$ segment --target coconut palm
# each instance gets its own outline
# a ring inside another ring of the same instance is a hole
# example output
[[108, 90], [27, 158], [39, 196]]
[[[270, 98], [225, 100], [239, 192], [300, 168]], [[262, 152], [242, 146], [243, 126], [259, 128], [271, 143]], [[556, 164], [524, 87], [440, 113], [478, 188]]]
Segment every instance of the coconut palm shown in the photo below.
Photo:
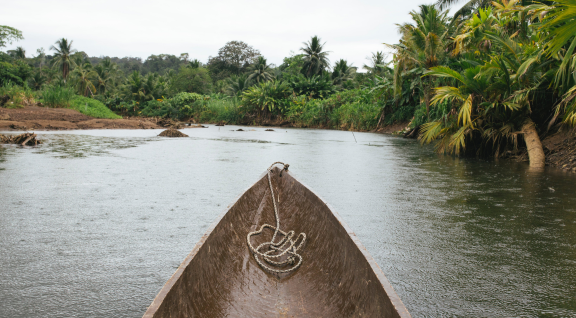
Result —
[[43, 85], [47, 83], [47, 77], [39, 70], [38, 69], [30, 78], [30, 82], [35, 90], [39, 90], [41, 89]]
[[[451, 37], [447, 12], [442, 12], [433, 5], [420, 5], [420, 11], [411, 11], [410, 14], [415, 24], [406, 23], [398, 26], [401, 37], [400, 44], [386, 45], [395, 51], [394, 59], [396, 63], [394, 78], [396, 97], [400, 96], [402, 87], [402, 74], [409, 70], [418, 73], [423, 74], [431, 68], [442, 64], [447, 56], [446, 51], [448, 37]], [[432, 96], [433, 79], [430, 76], [422, 80], [422, 88], [424, 100], [426, 107], [427, 116], [429, 116], [430, 106], [430, 100]]]
[[[468, 0], [461, 8], [454, 13], [454, 19], [457, 19], [458, 17], [469, 18], [471, 14], [477, 13], [479, 9], [483, 8], [487, 8], [491, 6], [493, 2], [492, 0]], [[458, 0], [438, 0], [436, 4], [441, 10], [446, 9], [460, 1]]]
[[50, 49], [55, 51], [53, 62], [55, 67], [61, 68], [64, 81], [65, 83], [73, 65], [72, 58], [73, 53], [77, 52], [78, 50], [72, 49], [72, 45], [73, 41], [68, 41], [65, 37], [55, 42], [56, 46], [52, 45]]
[[248, 76], [247, 80], [254, 83], [259, 83], [268, 81], [273, 79], [274, 77], [271, 71], [266, 59], [260, 55], [255, 63], [250, 66], [248, 72]]
[[245, 75], [241, 75], [237, 76], [233, 76], [231, 77], [226, 81], [228, 82], [228, 86], [226, 88], [226, 93], [231, 96], [239, 96], [250, 86], [249, 84], [248, 77]]
[[77, 82], [76, 86], [78, 93], [84, 96], [92, 95], [93, 96], [96, 92], [96, 88], [91, 79], [96, 75], [96, 73], [93, 68], [89, 62], [87, 63], [77, 65], [71, 73], [75, 78]]
[[385, 59], [383, 52], [379, 51], [375, 52], [377, 53], [372, 53], [372, 55], [369, 59], [370, 63], [370, 65], [364, 64], [363, 69], [367, 70], [373, 77], [376, 76], [382, 76], [382, 70], [384, 69]]
[[304, 52], [303, 57], [304, 63], [302, 69], [302, 73], [308, 77], [311, 77], [315, 75], [322, 75], [323, 71], [329, 68], [328, 51], [322, 51], [325, 43], [321, 44], [321, 39], [317, 36], [313, 36], [309, 42], [302, 42], [305, 46], [299, 49]]
[[348, 81], [353, 79], [356, 73], [356, 68], [351, 65], [348, 65], [346, 60], [342, 59], [336, 62], [332, 75], [333, 84], [341, 88], [343, 84]]
[[[146, 90], [144, 80], [138, 71], [133, 71], [127, 79], [124, 88], [123, 96], [128, 100], [133, 100], [140, 104], [147, 99], [152, 99], [147, 97]], [[135, 104], [134, 111], [135, 111], [137, 106]]]

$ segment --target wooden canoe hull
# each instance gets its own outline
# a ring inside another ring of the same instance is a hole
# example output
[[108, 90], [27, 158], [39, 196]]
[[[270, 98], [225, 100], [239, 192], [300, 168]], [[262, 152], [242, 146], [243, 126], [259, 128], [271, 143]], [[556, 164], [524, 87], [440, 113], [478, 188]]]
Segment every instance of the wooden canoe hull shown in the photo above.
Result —
[[272, 182], [277, 199], [282, 229], [306, 233], [307, 241], [299, 252], [303, 258], [303, 265], [292, 273], [279, 275], [266, 272], [256, 263], [248, 248], [246, 241], [247, 233], [255, 230], [265, 223], [275, 225], [273, 205], [266, 173], [226, 211], [214, 223], [158, 294], [146, 312], [143, 318], [210, 317], [388, 317], [407, 318], [411, 317], [379, 267], [354, 234], [328, 205], [285, 170], [280, 177], [280, 169], [274, 168], [272, 172]]

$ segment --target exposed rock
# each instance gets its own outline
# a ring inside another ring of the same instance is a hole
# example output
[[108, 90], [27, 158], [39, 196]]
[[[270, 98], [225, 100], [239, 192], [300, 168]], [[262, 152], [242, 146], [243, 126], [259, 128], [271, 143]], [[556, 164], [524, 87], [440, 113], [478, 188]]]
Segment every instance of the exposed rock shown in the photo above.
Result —
[[158, 136], [169, 137], [187, 137], [189, 136], [173, 128], [170, 128], [160, 133]]

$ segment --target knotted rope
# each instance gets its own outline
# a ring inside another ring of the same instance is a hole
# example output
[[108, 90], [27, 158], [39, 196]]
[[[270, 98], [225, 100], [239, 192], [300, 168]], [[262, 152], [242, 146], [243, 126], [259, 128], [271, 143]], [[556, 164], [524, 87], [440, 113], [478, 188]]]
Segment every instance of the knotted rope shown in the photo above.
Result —
[[[276, 227], [268, 224], [263, 224], [258, 231], [248, 233], [247, 238], [247, 243], [257, 262], [262, 268], [268, 271], [276, 273], [285, 273], [290, 272], [298, 268], [302, 263], [302, 256], [296, 252], [303, 246], [306, 239], [305, 233], [300, 233], [293, 241], [294, 231], [285, 232], [280, 229], [280, 220], [271, 180], [271, 170], [275, 164], [282, 164], [284, 172], [288, 170], [289, 165], [281, 162], [274, 162], [267, 170], [268, 181], [273, 203], [276, 222]], [[265, 242], [254, 248], [251, 242], [251, 237], [262, 233], [265, 227], [275, 231], [270, 242]], [[269, 266], [282, 267], [287, 264], [293, 267], [285, 269], [278, 269]], [[275, 242], [278, 233], [284, 237], [279, 242]], [[280, 258], [288, 253], [288, 258], [280, 262]], [[296, 245], [301, 236], [302, 238], [300, 244]], [[282, 172], [281, 170], [280, 177]]]

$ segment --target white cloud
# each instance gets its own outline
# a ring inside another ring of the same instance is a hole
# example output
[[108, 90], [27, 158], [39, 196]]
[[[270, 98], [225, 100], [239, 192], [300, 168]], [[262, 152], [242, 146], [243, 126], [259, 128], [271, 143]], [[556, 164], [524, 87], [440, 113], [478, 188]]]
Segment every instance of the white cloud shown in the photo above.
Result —
[[64, 37], [74, 41], [73, 46], [91, 56], [128, 56], [145, 58], [150, 55], [164, 53], [178, 55], [185, 52], [204, 62], [229, 40], [242, 40], [257, 49], [272, 63], [281, 64], [283, 59], [293, 51], [297, 53], [303, 42], [309, 40], [311, 36], [318, 35], [326, 42], [325, 49], [331, 52], [329, 57], [332, 63], [342, 57], [360, 68], [373, 51], [387, 51], [381, 43], [396, 43], [399, 38], [395, 24], [409, 21], [408, 11], [417, 9], [422, 0], [390, 1], [313, 1], [295, 0], [291, 1], [235, 0], [207, 1], [148, 0], [130, 1], [123, 0], [75, 1], [18, 0], [3, 2], [0, 24], [12, 26], [22, 31], [25, 39], [8, 47], [24, 46], [28, 56], [34, 55], [37, 48], [43, 47], [46, 51], [58, 39]]

